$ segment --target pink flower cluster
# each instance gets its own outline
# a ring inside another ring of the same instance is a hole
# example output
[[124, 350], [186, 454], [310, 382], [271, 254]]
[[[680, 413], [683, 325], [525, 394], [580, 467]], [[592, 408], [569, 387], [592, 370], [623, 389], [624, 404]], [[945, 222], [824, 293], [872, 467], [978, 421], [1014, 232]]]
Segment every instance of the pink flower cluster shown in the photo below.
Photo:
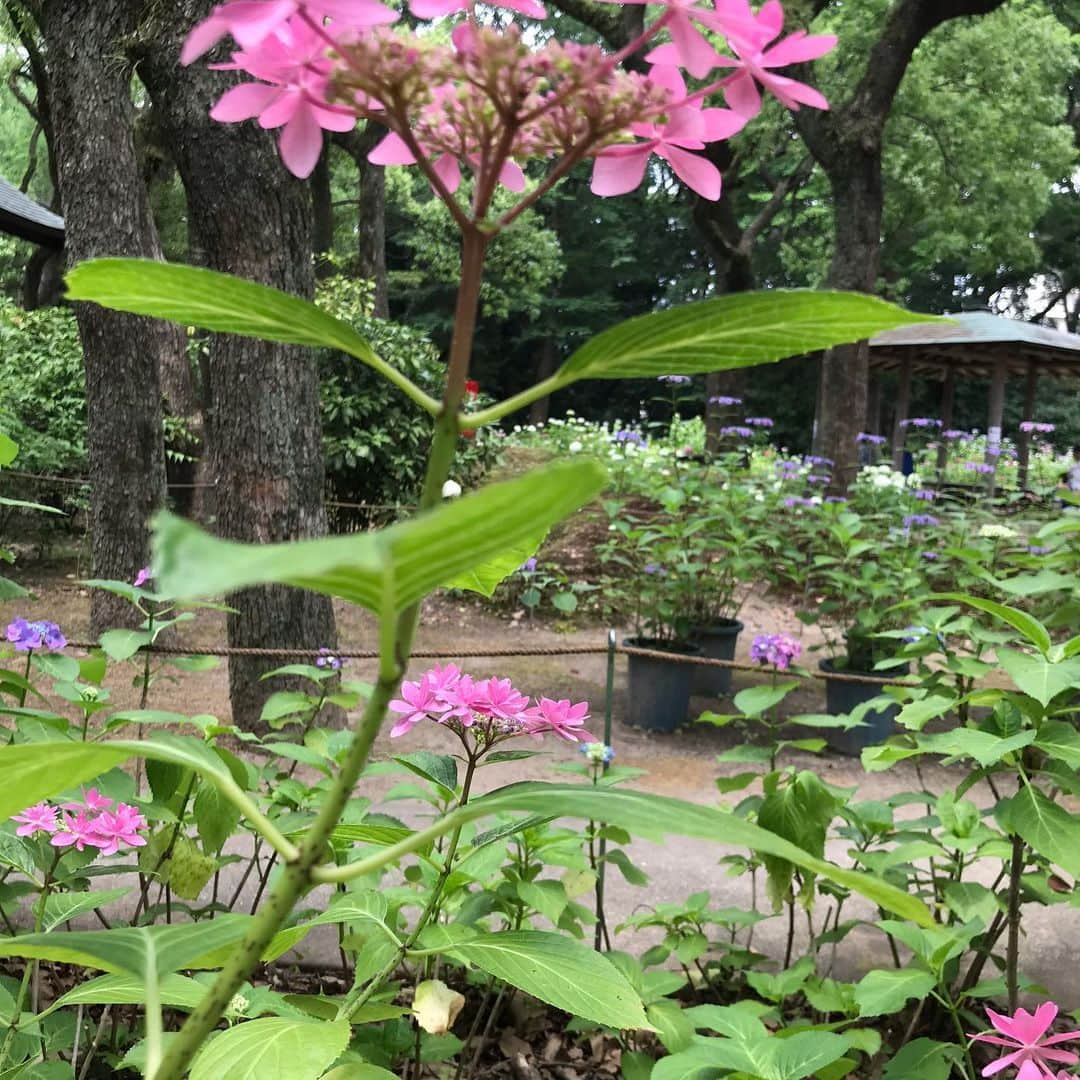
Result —
[[756, 662], [770, 664], [781, 670], [785, 670], [801, 655], [802, 647], [799, 641], [785, 634], [756, 635], [750, 650], [750, 659]]
[[455, 664], [432, 668], [417, 681], [404, 681], [401, 686], [401, 698], [390, 702], [389, 709], [399, 716], [390, 733], [392, 738], [403, 736], [424, 719], [452, 728], [463, 740], [467, 731], [485, 748], [504, 738], [526, 734], [538, 740], [549, 733], [569, 742], [594, 742], [594, 737], [583, 727], [588, 715], [588, 704], [540, 697], [534, 705], [514, 687], [510, 679], [492, 678], [477, 680], [462, 672]]
[[[389, 27], [400, 15], [375, 0], [227, 0], [191, 31], [180, 58], [189, 64], [230, 35], [240, 47], [221, 68], [245, 72], [257, 81], [230, 88], [211, 112], [223, 123], [256, 119], [265, 129], [281, 129], [279, 147], [286, 166], [299, 177], [309, 176], [322, 150], [324, 131], [347, 131], [359, 119], [373, 119], [391, 132], [370, 154], [376, 164], [419, 164], [437, 192], [465, 220], [484, 220], [497, 182], [516, 192], [526, 192], [525, 161], [553, 161], [548, 177], [522, 199], [517, 213], [580, 161], [594, 157], [593, 192], [618, 196], [639, 186], [653, 155], [666, 161], [682, 182], [707, 199], [719, 199], [722, 179], [716, 166], [700, 153], [710, 143], [731, 137], [761, 110], [763, 88], [789, 108], [828, 108], [825, 98], [813, 88], [777, 73], [777, 69], [819, 58], [835, 47], [836, 37], [797, 31], [781, 39], [785, 18], [780, 0], [767, 0], [756, 14], [747, 0], [664, 0], [661, 15], [619, 53], [561, 42], [502, 21], [497, 28], [482, 23], [473, 0], [410, 0], [411, 15], [423, 19], [465, 14], [444, 45], [444, 35]], [[497, 5], [529, 18], [546, 17], [539, 0], [499, 0]], [[453, 200], [464, 167], [477, 179], [468, 213]], [[651, 43], [649, 75], [624, 70], [621, 64]], [[723, 93], [727, 108], [704, 107], [707, 96]], [[726, 40], [730, 54], [719, 51], [703, 31]], [[689, 90], [682, 71], [706, 84]]]
[[102, 855], [115, 855], [122, 847], [142, 847], [148, 842], [139, 832], [147, 828], [147, 822], [136, 807], [118, 802], [113, 810], [114, 801], [99, 794], [95, 788], [85, 792], [83, 802], [67, 803], [58, 808], [46, 802], [37, 803], [11, 819], [20, 823], [15, 835], [31, 837], [43, 832], [49, 834], [51, 845], [59, 848], [70, 846], [81, 852], [88, 847], [99, 848]]
[[996, 1034], [987, 1032], [971, 1036], [974, 1041], [1006, 1048], [1007, 1052], [982, 1069], [981, 1076], [991, 1077], [1010, 1067], [1017, 1067], [1017, 1080], [1076, 1080], [1066, 1071], [1056, 1071], [1055, 1065], [1076, 1065], [1080, 1059], [1077, 1053], [1059, 1048], [1061, 1044], [1080, 1040], [1080, 1030], [1047, 1035], [1060, 1010], [1053, 1002], [1044, 1002], [1032, 1014], [1020, 1007], [1012, 1017], [986, 1010]]

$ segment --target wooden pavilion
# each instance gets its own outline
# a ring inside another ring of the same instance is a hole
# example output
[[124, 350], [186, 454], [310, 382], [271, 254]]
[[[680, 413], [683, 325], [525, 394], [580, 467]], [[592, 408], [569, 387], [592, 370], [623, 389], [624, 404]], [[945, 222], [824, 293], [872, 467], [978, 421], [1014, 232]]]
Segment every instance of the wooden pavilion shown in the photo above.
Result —
[[0, 231], [13, 235], [47, 248], [60, 249], [64, 244], [64, 219], [28, 197], [0, 176]]
[[[1066, 333], [1023, 321], [983, 312], [969, 312], [947, 317], [951, 321], [911, 325], [878, 335], [870, 341], [870, 369], [896, 372], [899, 377], [893, 438], [894, 452], [901, 452], [905, 436], [901, 423], [909, 416], [912, 381], [915, 377], [935, 379], [943, 383], [939, 417], [945, 430], [952, 427], [956, 379], [977, 378], [990, 380], [987, 427], [989, 448], [1001, 445], [1005, 390], [1008, 378], [1024, 378], [1023, 420], [1033, 420], [1038, 380], [1042, 375], [1060, 379], [1080, 379], [1080, 335]], [[1026, 483], [1030, 437], [1021, 431], [1018, 442], [1019, 476], [1021, 487]]]

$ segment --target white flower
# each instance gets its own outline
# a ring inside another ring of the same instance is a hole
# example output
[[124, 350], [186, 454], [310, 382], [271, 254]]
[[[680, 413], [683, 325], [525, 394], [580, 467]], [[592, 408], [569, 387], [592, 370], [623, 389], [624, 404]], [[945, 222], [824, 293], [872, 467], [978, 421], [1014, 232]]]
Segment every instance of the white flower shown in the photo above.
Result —
[[449, 479], [442, 485], [442, 498], [453, 498], [462, 495], [462, 488], [456, 481]]
[[995, 524], [984, 524], [979, 530], [979, 538], [1002, 539], [1010, 540], [1017, 538], [1019, 534], [1012, 529], [1006, 526]]
[[444, 1034], [448, 1032], [465, 1004], [464, 995], [450, 989], [442, 980], [426, 980], [417, 986], [414, 998], [413, 1013], [420, 1027], [425, 1031], [432, 1034]]
[[571, 453], [579, 453], [583, 448], [583, 444], [578, 440], [574, 440], [569, 445], [567, 450]]

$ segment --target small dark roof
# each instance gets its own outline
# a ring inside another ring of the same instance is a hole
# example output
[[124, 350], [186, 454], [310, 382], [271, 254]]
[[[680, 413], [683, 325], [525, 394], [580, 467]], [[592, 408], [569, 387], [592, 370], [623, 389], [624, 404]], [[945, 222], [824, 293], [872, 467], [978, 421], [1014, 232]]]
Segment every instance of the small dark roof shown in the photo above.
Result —
[[4, 179], [0, 177], [0, 230], [37, 244], [48, 247], [61, 248], [64, 243], [64, 219], [29, 198]]
[[1028, 322], [995, 315], [988, 312], [969, 312], [947, 317], [951, 321], [910, 325], [878, 335], [870, 341], [870, 364], [877, 369], [896, 370], [905, 359], [912, 362], [914, 375], [943, 379], [950, 367], [961, 377], [990, 378], [999, 357], [1005, 359], [1009, 375], [1025, 375], [1033, 363], [1039, 373], [1060, 377], [1080, 377], [1080, 335], [1057, 331]]

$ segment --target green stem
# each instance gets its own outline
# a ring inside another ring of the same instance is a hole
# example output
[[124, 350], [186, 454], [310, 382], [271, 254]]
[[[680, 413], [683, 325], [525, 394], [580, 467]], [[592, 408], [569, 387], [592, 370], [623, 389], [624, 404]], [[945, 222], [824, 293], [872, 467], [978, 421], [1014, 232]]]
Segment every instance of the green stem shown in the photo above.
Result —
[[[29, 683], [33, 650], [31, 649], [27, 651], [26, 663], [24, 673], [24, 682]], [[25, 706], [27, 691], [26, 686], [20, 688], [18, 704], [20, 709]]]
[[1009, 873], [1006, 957], [1005, 978], [1010, 1012], [1015, 1013], [1017, 1007], [1019, 990], [1018, 967], [1019, 942], [1021, 918], [1021, 881], [1026, 858], [1026, 844], [1020, 836], [1013, 836], [1012, 841], [1012, 854]]
[[[241, 984], [250, 976], [273, 937], [316, 878], [314, 870], [366, 764], [390, 702], [405, 671], [419, 615], [419, 604], [407, 609], [395, 623], [386, 612], [383, 617], [379, 676], [341, 768], [325, 797], [314, 822], [291, 858], [286, 859], [280, 879], [241, 943], [234, 949], [209, 991], [172, 1040], [159, 1068], [147, 1075], [153, 1080], [179, 1080], [208, 1036], [214, 1030]], [[463, 396], [472, 351], [484, 258], [487, 239], [477, 231], [463, 235], [462, 268], [447, 381], [441, 413], [437, 421], [421, 500], [421, 511], [438, 504], [452, 463], [458, 435], [457, 409]]]

